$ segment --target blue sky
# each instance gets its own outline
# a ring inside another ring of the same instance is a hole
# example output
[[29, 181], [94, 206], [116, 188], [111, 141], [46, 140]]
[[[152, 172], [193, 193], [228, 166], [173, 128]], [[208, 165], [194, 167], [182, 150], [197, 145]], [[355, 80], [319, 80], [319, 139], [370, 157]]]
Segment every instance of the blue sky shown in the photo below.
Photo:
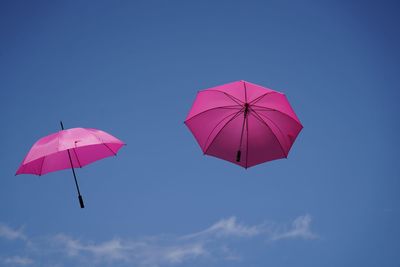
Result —
[[[399, 129], [398, 80], [400, 53], [398, 5], [393, 1], [164, 1], [0, 1], [0, 112], [1, 116], [0, 221], [0, 266], [278, 266], [399, 266], [400, 183], [397, 137]], [[198, 90], [242, 79], [272, 88], [285, 93], [304, 126], [287, 159], [270, 162], [246, 170], [224, 161], [204, 155], [183, 122]], [[41, 137], [59, 130], [59, 120], [63, 120], [65, 127], [93, 127], [109, 132], [127, 143], [116, 158], [109, 158], [76, 170], [86, 208], [80, 210], [71, 172], [66, 170], [39, 177], [28, 175], [14, 176], [15, 171], [33, 143]]]

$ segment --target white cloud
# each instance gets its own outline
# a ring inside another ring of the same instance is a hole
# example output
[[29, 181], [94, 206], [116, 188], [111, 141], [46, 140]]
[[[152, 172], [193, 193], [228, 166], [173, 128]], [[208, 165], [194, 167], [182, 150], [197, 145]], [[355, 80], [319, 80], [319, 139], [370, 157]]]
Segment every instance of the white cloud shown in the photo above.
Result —
[[200, 239], [211, 240], [216, 238], [237, 237], [237, 238], [263, 236], [270, 240], [291, 239], [314, 239], [319, 237], [310, 230], [312, 219], [310, 215], [306, 214], [298, 217], [292, 222], [290, 227], [285, 227], [285, 225], [265, 223], [254, 225], [247, 225], [237, 222], [236, 217], [230, 217], [226, 219], [222, 219], [206, 229], [202, 231], [187, 235], [182, 237], [184, 239]]
[[54, 239], [57, 243], [62, 245], [66, 253], [70, 256], [78, 256], [82, 253], [87, 253], [92, 255], [98, 260], [104, 259], [108, 261], [121, 260], [126, 260], [127, 258], [126, 254], [131, 248], [118, 239], [114, 239], [97, 244], [93, 243], [84, 244], [80, 240], [76, 239], [64, 234], [59, 234], [54, 237]]
[[208, 228], [200, 232], [184, 236], [183, 238], [194, 238], [204, 236], [227, 237], [233, 236], [234, 237], [250, 237], [258, 235], [263, 231], [261, 225], [247, 226], [243, 224], [237, 223], [236, 217], [232, 216], [232, 217], [218, 221]]
[[16, 240], [18, 239], [25, 240], [27, 239], [21, 228], [19, 229], [14, 229], [4, 224], [0, 223], [0, 237], [10, 240]]
[[[25, 239], [25, 250], [37, 263], [41, 260], [34, 257], [53, 258], [75, 262], [75, 266], [83, 266], [99, 264], [109, 266], [130, 266], [149, 267], [185, 265], [189, 265], [192, 260], [241, 260], [242, 256], [230, 248], [243, 239], [255, 241], [255, 238], [267, 240], [273, 242], [284, 239], [313, 239], [318, 236], [311, 231], [312, 218], [309, 214], [295, 218], [290, 225], [264, 223], [253, 225], [249, 225], [239, 222], [234, 216], [219, 220], [204, 230], [183, 236], [163, 235], [132, 239], [126, 238], [114, 238], [101, 242], [78, 239], [65, 234], [58, 234], [46, 240], [36, 238], [31, 241], [25, 236], [21, 229], [16, 230], [1, 224], [0, 236], [10, 240], [17, 239]], [[19, 257], [8, 258], [10, 262], [14, 260], [13, 265], [27, 265], [32, 264], [33, 260], [29, 258]]]
[[179, 246], [171, 247], [166, 249], [164, 255], [166, 262], [173, 263], [181, 263], [184, 261], [202, 256], [208, 255], [208, 253], [205, 249], [203, 245], [200, 243], [196, 243], [192, 244], [188, 244]]
[[14, 256], [12, 257], [4, 258], [3, 263], [7, 265], [12, 265], [25, 266], [33, 264], [35, 262], [30, 258], [18, 256]]
[[271, 238], [272, 240], [289, 239], [297, 238], [308, 239], [315, 239], [318, 237], [316, 234], [312, 233], [310, 229], [310, 225], [312, 220], [311, 216], [307, 214], [307, 215], [297, 217], [292, 223], [292, 225], [290, 229], [283, 231], [276, 231], [272, 234]]
[[208, 254], [201, 242], [193, 242], [183, 243], [177, 242], [176, 237], [166, 241], [156, 237], [135, 241], [129, 240], [113, 239], [109, 241], [97, 243], [89, 242], [84, 242], [64, 234], [59, 234], [53, 238], [59, 248], [66, 253], [68, 257], [96, 262], [109, 262], [107, 263], [118, 262], [135, 263], [140, 266], [157, 266], [165, 264], [177, 264], [197, 258]]

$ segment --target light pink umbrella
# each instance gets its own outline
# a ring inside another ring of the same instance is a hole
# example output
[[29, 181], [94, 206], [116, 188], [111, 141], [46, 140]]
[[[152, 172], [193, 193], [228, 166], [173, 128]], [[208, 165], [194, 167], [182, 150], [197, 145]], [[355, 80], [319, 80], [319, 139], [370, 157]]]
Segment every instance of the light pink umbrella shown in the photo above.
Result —
[[100, 130], [87, 128], [73, 128], [65, 130], [61, 121], [60, 123], [62, 130], [56, 133], [51, 134], [38, 140], [32, 147], [18, 169], [15, 175], [24, 174], [32, 174], [40, 176], [50, 172], [71, 168], [73, 173], [78, 194], [78, 198], [80, 203], [81, 208], [84, 208], [83, 200], [78, 185], [74, 168], [80, 168], [100, 159], [111, 156], [115, 156], [120, 148], [126, 144], [112, 135]]
[[186, 119], [185, 123], [196, 139], [204, 154], [220, 158], [247, 168], [264, 162], [287, 157], [290, 149], [299, 133], [303, 127], [284, 94], [246, 81], [239, 81], [199, 91], [192, 107]]

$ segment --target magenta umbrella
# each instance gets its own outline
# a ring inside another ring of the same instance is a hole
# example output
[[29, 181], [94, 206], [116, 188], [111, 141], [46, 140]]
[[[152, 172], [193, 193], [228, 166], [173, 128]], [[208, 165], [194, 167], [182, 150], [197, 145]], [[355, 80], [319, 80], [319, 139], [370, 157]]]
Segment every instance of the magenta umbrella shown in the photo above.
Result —
[[284, 94], [246, 81], [239, 81], [199, 91], [192, 107], [186, 119], [185, 123], [196, 139], [204, 154], [220, 158], [247, 168], [264, 162], [287, 157], [290, 149], [299, 133], [303, 127]]
[[126, 144], [112, 135], [100, 130], [87, 128], [73, 128], [65, 130], [61, 121], [60, 123], [62, 130], [56, 133], [51, 134], [40, 139], [34, 144], [17, 170], [16, 175], [23, 174], [32, 174], [41, 176], [47, 173], [70, 168], [72, 169], [76, 187], [78, 192], [78, 197], [81, 208], [84, 208], [83, 199], [80, 192], [74, 168], [80, 168], [98, 160], [111, 156], [115, 156], [120, 148]]

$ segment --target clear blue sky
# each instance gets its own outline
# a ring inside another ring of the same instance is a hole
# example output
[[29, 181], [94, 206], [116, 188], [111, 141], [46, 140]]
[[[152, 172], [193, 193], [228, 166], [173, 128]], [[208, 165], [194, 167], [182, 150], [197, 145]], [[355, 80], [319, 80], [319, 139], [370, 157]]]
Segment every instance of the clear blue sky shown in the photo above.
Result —
[[[400, 266], [400, 193], [398, 143], [399, 121], [400, 22], [397, 1], [0, 1], [0, 8], [0, 162], [0, 266], [137, 266], [141, 267], [170, 266], [328, 266]], [[287, 159], [274, 161], [245, 170], [222, 160], [204, 156], [183, 122], [198, 90], [242, 79], [285, 92], [304, 126]], [[65, 127], [90, 127], [105, 130], [128, 143], [115, 158], [108, 158], [76, 171], [87, 208], [79, 208], [71, 171], [66, 170], [39, 177], [31, 175], [14, 176], [15, 171], [33, 143], [41, 137], [59, 130], [59, 120], [63, 120]]]

